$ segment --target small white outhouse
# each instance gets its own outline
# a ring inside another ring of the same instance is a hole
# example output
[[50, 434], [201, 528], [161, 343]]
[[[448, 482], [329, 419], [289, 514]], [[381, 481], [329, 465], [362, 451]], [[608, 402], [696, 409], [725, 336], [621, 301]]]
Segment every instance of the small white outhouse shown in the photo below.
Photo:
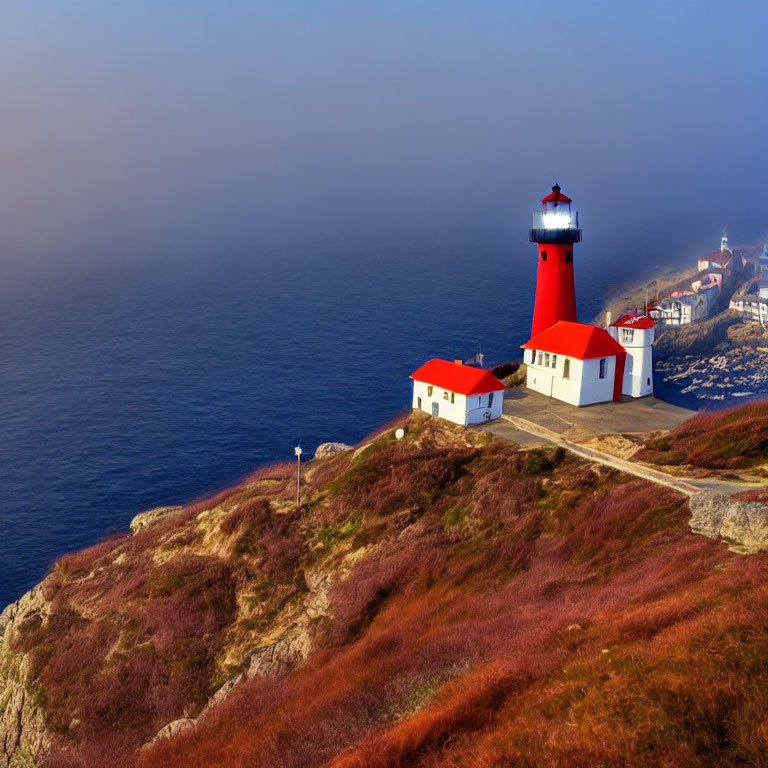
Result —
[[486, 422], [501, 417], [502, 409], [504, 384], [489, 371], [458, 363], [439, 359], [431, 359], [411, 374], [410, 378], [414, 380], [413, 391], [413, 408], [451, 421], [465, 426]]

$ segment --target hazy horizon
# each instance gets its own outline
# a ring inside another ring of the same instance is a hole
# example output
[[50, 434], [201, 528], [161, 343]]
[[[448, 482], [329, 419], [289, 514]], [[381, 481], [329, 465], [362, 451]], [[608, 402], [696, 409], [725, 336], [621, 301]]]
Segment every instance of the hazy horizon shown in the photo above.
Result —
[[117, 5], [82, 1], [67, 3], [7, 3], [0, 11], [0, 88], [4, 117], [0, 140], [0, 257], [7, 282], [86, 265], [209, 258], [234, 251], [265, 260], [282, 251], [327, 255], [381, 243], [522, 250], [531, 209], [556, 179], [574, 199], [585, 227], [584, 254], [606, 264], [643, 260], [650, 252], [673, 260], [715, 248], [724, 227], [734, 243], [760, 240], [768, 230], [760, 184], [768, 169], [767, 53], [756, 34], [768, 21], [768, 7], [758, 2], [617, 4], [597, 1], [583, 5], [482, 2], [355, 4], [348, 2], [272, 4], [139, 2]]

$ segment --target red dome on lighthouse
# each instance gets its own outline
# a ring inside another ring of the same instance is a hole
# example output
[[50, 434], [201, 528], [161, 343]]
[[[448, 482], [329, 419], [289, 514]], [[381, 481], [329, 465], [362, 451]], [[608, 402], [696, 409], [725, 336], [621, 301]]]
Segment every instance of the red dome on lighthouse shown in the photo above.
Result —
[[560, 186], [556, 183], [552, 188], [552, 192], [550, 194], [543, 198], [541, 202], [546, 205], [548, 203], [566, 203], [570, 204], [572, 200], [561, 192]]

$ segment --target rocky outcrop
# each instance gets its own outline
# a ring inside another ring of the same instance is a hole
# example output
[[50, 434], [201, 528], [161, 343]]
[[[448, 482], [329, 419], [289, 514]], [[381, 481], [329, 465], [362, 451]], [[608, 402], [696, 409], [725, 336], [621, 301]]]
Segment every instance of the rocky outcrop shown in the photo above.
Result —
[[318, 445], [313, 458], [318, 459], [329, 458], [343, 452], [351, 449], [353, 447], [346, 444], [337, 442], [328, 442]]
[[248, 670], [248, 676], [276, 676], [284, 674], [299, 665], [307, 657], [311, 643], [311, 639], [306, 626], [301, 622], [297, 622], [289, 627], [277, 638], [272, 642], [255, 650], [250, 657], [250, 664]]
[[170, 738], [181, 732], [190, 728], [195, 725], [196, 720], [188, 718], [181, 718], [170, 723], [163, 727], [158, 733], [152, 743], [158, 740]]
[[131, 520], [130, 529], [134, 535], [144, 528], [145, 528], [167, 518], [167, 517], [180, 511], [182, 506], [162, 506], [139, 513]]
[[670, 356], [711, 354], [714, 347], [728, 340], [731, 326], [741, 323], [738, 313], [729, 309], [707, 320], [678, 327], [665, 328], [658, 336], [654, 346], [654, 355], [659, 358], [665, 358]]
[[702, 492], [692, 496], [690, 504], [692, 515], [689, 524], [694, 533], [700, 534], [712, 539], [719, 539], [726, 543], [732, 551], [747, 554], [763, 551], [768, 547], [768, 505], [758, 502], [738, 501], [724, 494], [709, 492]]
[[35, 765], [35, 761], [45, 750], [48, 744], [42, 708], [43, 691], [28, 691], [27, 683], [30, 661], [27, 654], [16, 652], [13, 646], [14, 639], [25, 623], [45, 620], [51, 609], [43, 594], [42, 586], [38, 585], [16, 602], [6, 607], [0, 616], [0, 768], [12, 768]]

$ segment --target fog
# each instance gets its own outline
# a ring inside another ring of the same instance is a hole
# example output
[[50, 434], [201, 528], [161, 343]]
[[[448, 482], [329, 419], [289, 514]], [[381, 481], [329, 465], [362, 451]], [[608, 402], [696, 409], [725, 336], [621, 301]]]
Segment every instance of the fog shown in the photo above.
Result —
[[639, 259], [681, 259], [717, 244], [723, 227], [737, 243], [760, 240], [768, 230], [763, 184], [768, 171], [768, 56], [762, 33], [768, 21], [765, 2], [528, 3], [388, 0], [384, 2], [191, 2], [134, 0], [130, 3], [10, 0], [0, 8], [0, 264], [8, 280], [118, 261], [139, 264], [160, 259], [209, 259], [222, 252], [239, 251], [256, 260], [278, 252], [331, 254], [340, 247], [353, 251], [368, 242], [426, 244], [431, 247], [518, 248], [525, 239], [529, 213], [557, 178], [578, 205], [592, 257], [636, 269]]

